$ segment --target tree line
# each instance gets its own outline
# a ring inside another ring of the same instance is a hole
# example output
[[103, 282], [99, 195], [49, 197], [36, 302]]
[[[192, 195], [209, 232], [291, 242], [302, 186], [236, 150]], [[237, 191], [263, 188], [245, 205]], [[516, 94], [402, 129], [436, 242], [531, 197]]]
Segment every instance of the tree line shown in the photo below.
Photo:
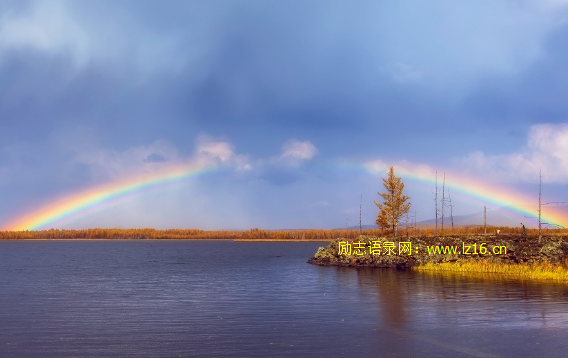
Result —
[[[160, 230], [147, 228], [143, 229], [117, 229], [95, 228], [80, 230], [65, 230], [55, 229], [35, 231], [0, 231], [0, 240], [104, 240], [108, 239], [115, 240], [263, 240], [286, 241], [331, 241], [339, 238], [355, 240], [361, 235], [378, 237], [384, 234], [383, 229], [326, 229], [286, 230], [264, 230], [256, 228], [248, 230], [236, 231], [223, 230], [217, 231], [212, 231], [193, 229], [176, 229]], [[399, 234], [404, 236], [425, 237], [436, 235], [434, 227], [413, 228], [406, 226], [399, 229]], [[454, 235], [470, 235], [483, 234], [485, 229], [482, 225], [477, 226], [463, 227], [456, 228]], [[515, 227], [496, 227], [490, 226], [488, 232], [495, 233], [498, 229], [503, 234], [521, 234], [521, 228]], [[568, 234], [568, 229], [554, 229], [549, 232], [545, 229], [545, 234], [555, 233], [555, 235]], [[538, 229], [527, 229], [527, 234], [538, 236]]]

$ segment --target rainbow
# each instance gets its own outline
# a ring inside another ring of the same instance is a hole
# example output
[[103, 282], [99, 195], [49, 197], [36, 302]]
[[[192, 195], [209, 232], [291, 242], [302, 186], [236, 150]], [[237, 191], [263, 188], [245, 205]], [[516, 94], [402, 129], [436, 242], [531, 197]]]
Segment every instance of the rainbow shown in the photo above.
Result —
[[159, 172], [137, 174], [124, 179], [98, 186], [69, 195], [64, 196], [38, 209], [18, 218], [8, 225], [6, 230], [18, 231], [29, 230], [40, 230], [46, 228], [54, 223], [78, 214], [97, 209], [115, 201], [134, 195], [142, 191], [181, 181], [213, 171], [217, 168], [204, 162], [195, 162], [186, 164], [172, 166]]
[[[538, 215], [537, 211], [538, 207], [538, 197], [535, 195], [529, 196], [506, 188], [452, 172], [445, 171], [445, 186], [450, 189], [487, 203], [506, 208], [521, 215], [534, 218]], [[444, 171], [438, 171], [437, 175], [435, 170], [426, 165], [413, 165], [407, 162], [403, 162], [395, 166], [395, 175], [405, 178], [412, 179], [426, 183], [433, 188], [437, 179], [439, 191], [440, 190]], [[546, 207], [541, 218], [541, 222], [553, 225], [558, 225], [564, 227], [568, 227], [568, 218], [561, 212], [554, 212], [554, 208]], [[384, 177], [389, 167], [382, 161], [367, 162], [364, 166], [368, 172]]]
[[[38, 209], [18, 218], [8, 225], [6, 230], [39, 230], [47, 228], [56, 223], [74, 216], [87, 213], [91, 210], [97, 210], [117, 201], [150, 189], [181, 181], [214, 171], [217, 167], [205, 162], [194, 162], [188, 164], [173, 166], [156, 173], [134, 175], [128, 178], [98, 186], [69, 195], [64, 196]], [[507, 207], [523, 215], [532, 217], [536, 217], [537, 201], [534, 196], [530, 196], [497, 186], [469, 177], [446, 171], [446, 178], [445, 185], [454, 192], [458, 192], [475, 199], [502, 207]], [[404, 162], [395, 165], [395, 174], [404, 178], [424, 182], [433, 187], [436, 179], [436, 172], [427, 165], [414, 165]], [[383, 161], [376, 161], [363, 164], [343, 163], [335, 163], [333, 167], [352, 168], [375, 176], [384, 177], [388, 167]], [[568, 227], [568, 219], [561, 213], [556, 213], [547, 207], [542, 218], [542, 222]], [[438, 171], [438, 184], [440, 185], [443, 172]]]

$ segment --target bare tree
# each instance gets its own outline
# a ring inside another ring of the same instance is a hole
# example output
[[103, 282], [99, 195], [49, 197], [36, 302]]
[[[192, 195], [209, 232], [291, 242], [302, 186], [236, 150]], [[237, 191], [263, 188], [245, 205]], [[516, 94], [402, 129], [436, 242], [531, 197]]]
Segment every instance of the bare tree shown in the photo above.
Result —
[[435, 204], [435, 233], [437, 236], [438, 230], [438, 195], [437, 176], [437, 170], [435, 173], [435, 200], [434, 198]]
[[487, 234], [487, 225], [486, 220], [487, 216], [486, 213], [487, 209], [486, 211], [486, 206], [484, 206], [484, 234]]
[[362, 195], [361, 193], [360, 202], [360, 210], [359, 225], [360, 235], [362, 231]]
[[443, 235], [444, 225], [444, 209], [446, 205], [445, 200], [445, 172], [443, 175], [442, 193], [441, 212], [441, 235]]
[[451, 225], [452, 229], [451, 231], [452, 235], [454, 232], [454, 227], [453, 210], [453, 204], [452, 204], [450, 191], [448, 188], [449, 209], [450, 207]]
[[538, 205], [538, 236], [539, 242], [540, 242], [542, 238], [541, 229], [541, 206], [542, 208], [541, 199], [542, 177], [541, 173], [541, 169], [539, 169], [539, 192]]

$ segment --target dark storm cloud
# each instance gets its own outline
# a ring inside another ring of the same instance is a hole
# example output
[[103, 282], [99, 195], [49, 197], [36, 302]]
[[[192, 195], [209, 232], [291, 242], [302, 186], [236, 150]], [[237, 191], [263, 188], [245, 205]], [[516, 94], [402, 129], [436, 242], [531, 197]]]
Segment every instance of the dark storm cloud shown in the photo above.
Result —
[[[458, 134], [463, 138], [459, 142], [473, 147], [475, 142], [462, 136], [473, 128], [469, 122], [476, 120], [474, 111], [463, 111], [459, 98], [473, 89], [471, 78], [486, 68], [492, 69], [491, 58], [496, 57], [496, 62], [504, 62], [503, 47], [491, 53], [495, 44], [489, 43], [485, 60], [468, 56], [467, 38], [472, 37], [473, 29], [462, 28], [464, 43], [444, 43], [432, 36], [440, 36], [436, 27], [426, 18], [412, 26], [424, 27], [423, 38], [411, 31], [411, 39], [398, 38], [395, 31], [390, 39], [383, 34], [389, 27], [409, 31], [405, 26], [391, 25], [382, 15], [390, 6], [347, 6], [343, 3], [330, 2], [325, 13], [311, 3], [300, 5], [296, 3], [246, 4], [241, 12], [234, 13], [219, 25], [218, 34], [204, 61], [199, 62], [197, 71], [188, 71], [170, 88], [173, 107], [179, 109], [178, 122], [192, 122], [208, 132], [233, 133], [236, 144], [257, 153], [271, 141], [278, 142], [299, 132], [312, 137], [323, 137], [321, 146], [328, 154], [352, 154], [385, 150], [392, 146], [394, 137], [381, 135], [385, 133], [403, 133], [397, 137], [407, 141], [404, 154], [415, 152], [408, 144], [429, 136], [438, 136], [442, 141]], [[397, 57], [397, 47], [408, 48], [415, 58], [405, 63], [405, 56]], [[421, 42], [440, 43], [438, 49], [411, 47]], [[443, 146], [429, 146], [428, 153], [441, 154]], [[346, 146], [337, 146], [341, 142], [351, 142]], [[447, 146], [457, 144], [448, 139]], [[459, 73], [452, 78], [451, 71]], [[270, 134], [258, 136], [259, 132]]]
[[[31, 49], [3, 67], [5, 75], [26, 79], [18, 91], [13, 91], [11, 104], [0, 108], [8, 118], [23, 117], [16, 128], [30, 127], [30, 135], [69, 122], [85, 121], [105, 128], [105, 140], [111, 145], [124, 146], [126, 136], [131, 142], [152, 140], [155, 136], [173, 138], [177, 143], [201, 131], [222, 135], [231, 135], [236, 144], [258, 153], [271, 140], [278, 143], [299, 133], [315, 137], [324, 135], [328, 140], [320, 144], [334, 154], [337, 140], [350, 138], [354, 144], [340, 150], [358, 153], [363, 142], [368, 150], [380, 150], [389, 145], [389, 140], [373, 141], [377, 133], [392, 133], [404, 128], [404, 138], [413, 138], [449, 128], [464, 116], [449, 98], [453, 95], [452, 83], [443, 90], [435, 88], [439, 68], [427, 68], [432, 49], [411, 46], [424, 40], [434, 42], [439, 30], [424, 17], [413, 26], [424, 27], [422, 40], [417, 33], [384, 17], [385, 10], [398, 11], [394, 5], [363, 2], [356, 6], [336, 1], [326, 2], [325, 12], [319, 2], [241, 2], [238, 7], [232, 2], [203, 3], [187, 2], [171, 2], [166, 6], [151, 2], [138, 3], [126, 2], [112, 5], [112, 17], [107, 16], [110, 2], [100, 2], [84, 4], [69, 3], [67, 10], [74, 23], [83, 26], [84, 36], [70, 37], [70, 50], [46, 52]], [[82, 64], [73, 66], [74, 59], [66, 57], [74, 48]], [[398, 49], [408, 48], [414, 59], [397, 54]], [[408, 38], [396, 38], [396, 31], [408, 31]], [[442, 64], [448, 54], [442, 52], [439, 57]], [[473, 63], [471, 71], [475, 72], [480, 65]], [[384, 34], [394, 30], [392, 39]], [[464, 37], [472, 36], [464, 28]], [[259, 132], [266, 133], [256, 141]]]

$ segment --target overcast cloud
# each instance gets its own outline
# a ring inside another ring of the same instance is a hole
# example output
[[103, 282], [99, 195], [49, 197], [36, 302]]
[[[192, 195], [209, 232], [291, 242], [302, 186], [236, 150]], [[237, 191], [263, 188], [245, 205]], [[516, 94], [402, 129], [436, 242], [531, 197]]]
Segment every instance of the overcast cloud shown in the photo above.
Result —
[[[12, 220], [62, 196], [141, 173], [153, 173], [206, 156], [217, 172], [126, 198], [113, 205], [67, 219], [60, 227], [190, 227], [213, 229], [340, 227], [357, 221], [360, 194], [364, 197], [364, 222], [374, 223], [376, 192], [382, 189], [378, 175], [365, 169], [365, 163], [403, 164], [462, 174], [520, 190], [535, 190], [541, 169], [549, 198], [568, 199], [568, 47], [568, 0], [382, 1], [164, 1], [52, 1], [0, 1], [0, 214], [0, 224], [7, 226]], [[419, 220], [431, 218], [432, 190], [409, 179], [407, 187]], [[453, 205], [459, 214], [480, 210], [466, 201]]]

